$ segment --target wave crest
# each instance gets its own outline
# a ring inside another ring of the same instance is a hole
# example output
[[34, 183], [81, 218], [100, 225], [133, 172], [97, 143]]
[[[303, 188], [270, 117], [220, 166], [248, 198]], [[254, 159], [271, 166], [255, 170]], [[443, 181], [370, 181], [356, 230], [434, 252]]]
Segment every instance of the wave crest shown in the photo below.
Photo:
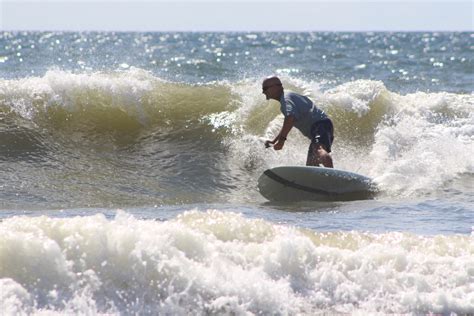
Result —
[[67, 128], [73, 126], [93, 126], [98, 129], [129, 130], [155, 125], [170, 125], [184, 121], [196, 121], [203, 115], [224, 110], [228, 106], [230, 98], [229, 89], [223, 84], [211, 85], [192, 85], [167, 82], [156, 77], [143, 70], [134, 68], [124, 72], [83, 74], [74, 74], [61, 71], [48, 71], [42, 78], [34, 77], [8, 81], [4, 80], [0, 81], [0, 106], [4, 112], [15, 113], [26, 120], [30, 120], [40, 125], [49, 124], [56, 128]]

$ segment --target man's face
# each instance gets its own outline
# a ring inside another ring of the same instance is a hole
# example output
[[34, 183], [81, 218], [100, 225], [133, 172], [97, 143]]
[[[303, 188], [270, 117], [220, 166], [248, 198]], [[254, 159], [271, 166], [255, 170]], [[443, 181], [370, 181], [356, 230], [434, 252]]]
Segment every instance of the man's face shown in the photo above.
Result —
[[282, 88], [281, 82], [273, 80], [267, 80], [262, 83], [262, 93], [265, 94], [267, 100], [272, 99], [276, 99], [277, 101], [281, 94], [281, 86]]

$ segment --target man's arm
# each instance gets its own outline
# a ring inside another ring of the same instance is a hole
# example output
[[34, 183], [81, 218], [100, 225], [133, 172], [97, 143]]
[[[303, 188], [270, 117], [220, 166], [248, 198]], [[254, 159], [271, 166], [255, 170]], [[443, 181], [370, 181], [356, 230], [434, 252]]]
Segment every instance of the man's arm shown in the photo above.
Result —
[[294, 116], [290, 115], [286, 117], [285, 117], [282, 128], [280, 132], [277, 137], [273, 140], [273, 143], [277, 143], [273, 146], [274, 150], [278, 150], [282, 149], [286, 140], [286, 138], [288, 134], [292, 128], [294, 124], [295, 120]]

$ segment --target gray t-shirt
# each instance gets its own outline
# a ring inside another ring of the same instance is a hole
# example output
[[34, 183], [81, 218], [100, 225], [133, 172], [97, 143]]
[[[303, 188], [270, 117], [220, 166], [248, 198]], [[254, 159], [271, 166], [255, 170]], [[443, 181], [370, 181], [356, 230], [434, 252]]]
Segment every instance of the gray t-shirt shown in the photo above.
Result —
[[324, 111], [316, 107], [310, 99], [304, 96], [292, 92], [288, 92], [283, 94], [280, 100], [281, 107], [279, 108], [285, 117], [289, 116], [293, 116], [295, 118], [294, 127], [301, 131], [303, 135], [308, 136], [306, 137], [311, 138], [311, 127], [314, 123], [328, 118]]

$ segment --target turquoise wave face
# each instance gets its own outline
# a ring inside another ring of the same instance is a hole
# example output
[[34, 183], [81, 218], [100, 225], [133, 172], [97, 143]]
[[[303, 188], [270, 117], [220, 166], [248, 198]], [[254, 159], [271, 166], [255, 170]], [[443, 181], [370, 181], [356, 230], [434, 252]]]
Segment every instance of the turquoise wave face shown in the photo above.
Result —
[[233, 82], [248, 78], [261, 78], [273, 73], [281, 75], [287, 74], [300, 79], [317, 81], [331, 87], [357, 79], [380, 80], [391, 90], [405, 93], [419, 91], [442, 91], [460, 93], [472, 93], [474, 60], [473, 55], [474, 35], [468, 32], [460, 33], [338, 33], [324, 32], [302, 33], [150, 33], [82, 32], [78, 33], [50, 32], [2, 32], [0, 36], [0, 65], [3, 78], [17, 78], [29, 76], [43, 76], [47, 71], [55, 68], [72, 72], [113, 71], [134, 67], [150, 71], [156, 76], [177, 82], [194, 83], [227, 80]]

